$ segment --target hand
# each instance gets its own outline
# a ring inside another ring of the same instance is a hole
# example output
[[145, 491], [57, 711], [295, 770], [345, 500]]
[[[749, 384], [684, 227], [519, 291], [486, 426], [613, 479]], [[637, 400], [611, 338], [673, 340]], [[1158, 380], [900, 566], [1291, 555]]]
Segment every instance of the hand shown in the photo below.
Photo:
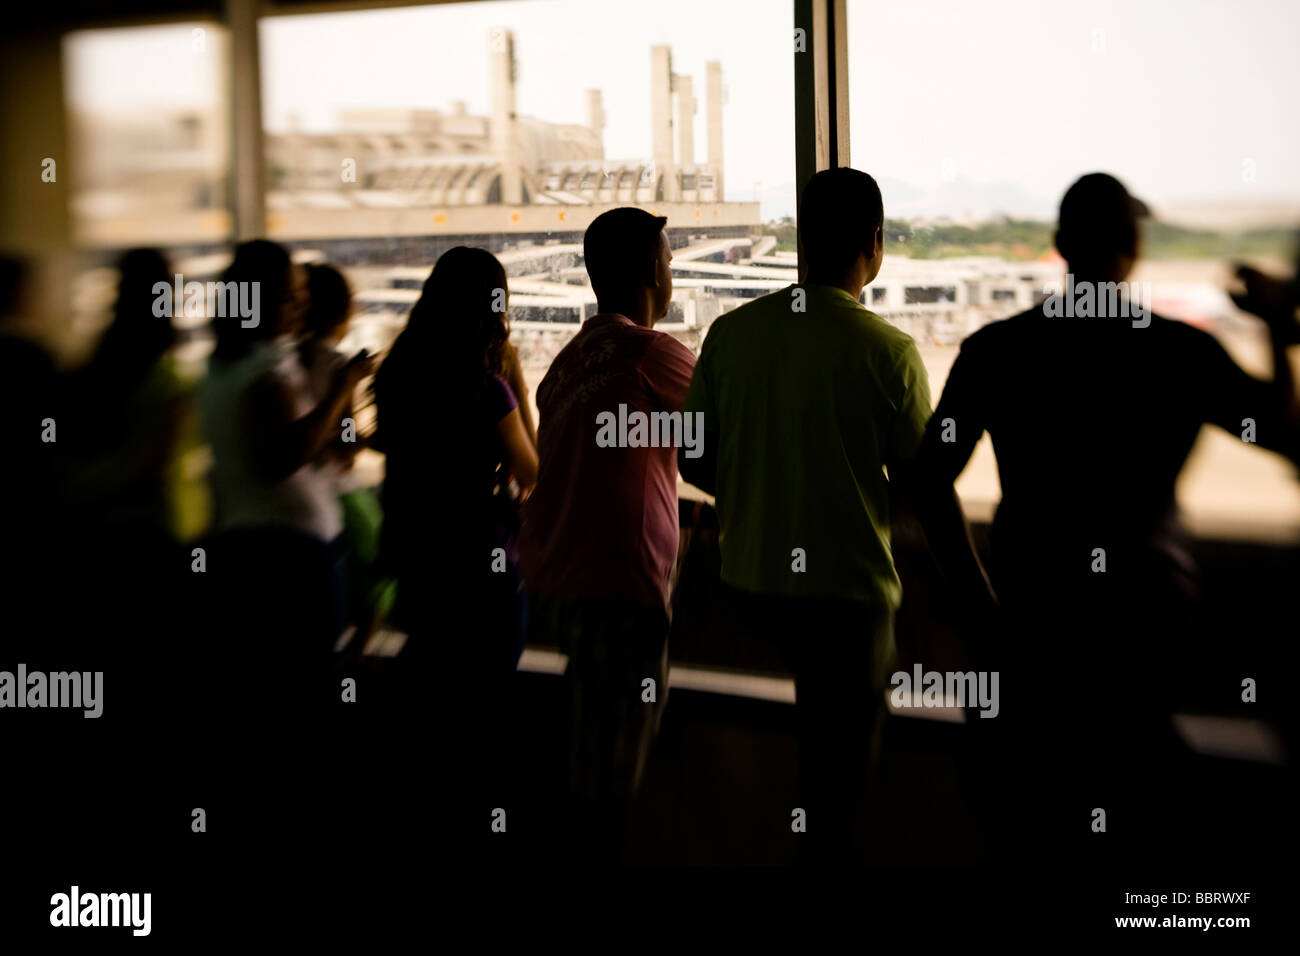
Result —
[[1231, 297], [1238, 308], [1262, 318], [1275, 332], [1281, 334], [1286, 344], [1295, 344], [1300, 341], [1300, 329], [1295, 322], [1295, 311], [1297, 304], [1297, 284], [1295, 279], [1281, 279], [1270, 276], [1246, 265], [1239, 265], [1236, 270], [1236, 278], [1245, 288], [1245, 292], [1231, 292]]
[[374, 373], [375, 361], [364, 348], [343, 367], [342, 374], [354, 385]]
[[522, 379], [522, 369], [517, 351], [511, 342], [507, 341], [503, 350], [502, 359], [504, 378], [513, 385]]

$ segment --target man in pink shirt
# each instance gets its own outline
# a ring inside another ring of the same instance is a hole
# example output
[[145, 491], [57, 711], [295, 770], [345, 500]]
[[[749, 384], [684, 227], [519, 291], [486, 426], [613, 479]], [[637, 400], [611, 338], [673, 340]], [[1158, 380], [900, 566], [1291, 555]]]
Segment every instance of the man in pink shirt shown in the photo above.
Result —
[[681, 409], [694, 367], [694, 355], [669, 335], [652, 330], [654, 323], [666, 315], [672, 290], [666, 219], [628, 206], [606, 212], [593, 221], [584, 238], [584, 258], [599, 308], [556, 358], [538, 390], [540, 467], [537, 485], [524, 508], [519, 554], [530, 601], [530, 641], [562, 649], [570, 658], [566, 672], [571, 717], [570, 778], [577, 826], [593, 847], [619, 854], [628, 805], [637, 788], [666, 694], [670, 579], [678, 548], [677, 448], [691, 429], [661, 427]]

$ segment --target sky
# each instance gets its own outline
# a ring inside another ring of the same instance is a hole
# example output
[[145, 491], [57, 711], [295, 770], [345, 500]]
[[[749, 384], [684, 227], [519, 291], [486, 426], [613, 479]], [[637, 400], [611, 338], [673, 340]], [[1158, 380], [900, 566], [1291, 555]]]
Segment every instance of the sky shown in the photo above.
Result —
[[[1300, 127], [1293, 121], [1300, 76], [1294, 42], [1300, 35], [1300, 5], [1290, 0], [1054, 0], [1049, 4], [1028, 0], [848, 0], [852, 163], [882, 181], [887, 209], [984, 202], [1013, 211], [1050, 210], [1071, 180], [1094, 168], [1114, 172], [1154, 206], [1187, 200], [1244, 203], [1300, 198]], [[614, 160], [650, 157], [649, 64], [651, 44], [671, 44], [674, 71], [695, 77], [697, 160], [705, 155], [704, 63], [721, 60], [726, 88], [724, 150], [728, 199], [761, 199], [764, 219], [793, 212], [793, 21], [790, 0], [656, 0], [655, 4], [588, 0], [510, 0], [492, 2], [265, 18], [261, 24], [264, 118], [269, 130], [284, 130], [293, 117], [308, 130], [330, 130], [341, 107], [446, 107], [462, 99], [473, 114], [488, 112], [489, 37], [494, 26], [513, 29], [519, 66], [518, 112], [554, 122], [584, 123], [586, 88], [604, 93], [606, 155]], [[219, 44], [197, 53], [187, 25], [79, 33], [69, 42], [69, 98], [75, 105], [108, 110], [219, 103], [222, 89]]]
[[1155, 206], [1183, 200], [1249, 201], [1300, 197], [1300, 125], [1294, 121], [1300, 96], [1300, 5], [1293, 0], [1024, 0], [922, 0], [900, 4], [849, 0], [851, 148], [855, 165], [926, 189], [954, 179], [985, 183], [1013, 183], [1029, 195], [1056, 199], [1079, 174], [1099, 169], [1114, 173]]

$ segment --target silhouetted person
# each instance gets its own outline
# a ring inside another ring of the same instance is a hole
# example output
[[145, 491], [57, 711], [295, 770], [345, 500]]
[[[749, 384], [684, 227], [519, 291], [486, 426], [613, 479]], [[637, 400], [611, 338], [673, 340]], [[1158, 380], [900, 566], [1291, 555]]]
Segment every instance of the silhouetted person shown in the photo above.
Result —
[[[1072, 277], [1059, 297], [973, 333], [961, 347], [928, 430], [918, 469], [929, 485], [949, 490], [986, 431], [992, 440], [1003, 491], [991, 533], [993, 583], [1008, 622], [1005, 642], [981, 659], [1001, 673], [999, 718], [973, 722], [1004, 745], [1001, 764], [990, 764], [980, 789], [1022, 795], [1030, 778], [1040, 784], [1016, 812], [1027, 842], [1046, 846], [1057, 835], [1088, 836], [1091, 810], [1106, 807], [1131, 839], [1140, 808], [1130, 803], [1178, 752], [1169, 724], [1170, 692], [1196, 653], [1193, 607], [1195, 576], [1176, 513], [1175, 482], [1204, 423], [1267, 447], [1284, 449], [1294, 441], [1282, 415], [1291, 381], [1284, 368], [1272, 384], [1244, 373], [1212, 336], [1193, 327], [1155, 315], [1123, 286], [1140, 253], [1140, 222], [1148, 210], [1111, 176], [1092, 173], [1075, 182], [1063, 197], [1055, 241]], [[1027, 823], [1028, 806], [1042, 816]]]
[[890, 547], [891, 485], [885, 474], [916, 454], [930, 410], [927, 376], [914, 340], [860, 305], [861, 290], [878, 275], [883, 257], [883, 203], [875, 179], [857, 170], [842, 168], [816, 173], [800, 199], [798, 234], [807, 268], [805, 281], [750, 302], [716, 320], [709, 329], [684, 409], [705, 416], [705, 455], [680, 459], [684, 478], [715, 495], [721, 528], [722, 576], [749, 628], [775, 642], [795, 675], [801, 806], [807, 812], [804, 860], [848, 855], [853, 845], [853, 807], [894, 653], [893, 616], [902, 594]]
[[[0, 500], [6, 503], [0, 521], [0, 595], [3, 599], [3, 623], [0, 628], [0, 669], [12, 673], [20, 663], [37, 672], [81, 668], [86, 642], [69, 610], [68, 592], [96, 573], [104, 558], [78, 548], [75, 532], [63, 518], [64, 500], [60, 486], [65, 473], [66, 408], [52, 356], [37, 338], [38, 305], [27, 260], [0, 256], [0, 405], [12, 426], [0, 478]], [[9, 759], [31, 770], [32, 812], [57, 821], [58, 817], [47, 805], [65, 806], [68, 802], [60, 745], [68, 726], [50, 711], [13, 709], [11, 698], [2, 712]], [[15, 836], [24, 839], [26, 823], [15, 821]], [[69, 710], [70, 719], [82, 721], [81, 714]]]
[[[5, 257], [0, 258], [0, 405], [14, 425], [4, 468], [0, 468], [0, 497], [9, 504], [4, 516], [4, 546], [0, 550], [0, 573], [8, 623], [0, 631], [0, 645], [10, 663], [24, 659], [21, 655], [49, 642], [50, 636], [43, 623], [51, 609], [48, 599], [56, 584], [55, 564], [60, 561], [58, 534], [62, 504], [56, 494], [60, 472], [56, 376], [53, 358], [29, 333], [31, 312], [26, 265], [18, 259]], [[55, 429], [51, 434], [48, 421], [54, 421]]]
[[163, 690], [171, 686], [171, 679], [161, 676], [172, 663], [175, 623], [193, 610], [184, 605], [184, 587], [191, 578], [188, 559], [180, 552], [178, 536], [186, 521], [180, 455], [186, 425], [192, 440], [196, 413], [193, 386], [179, 375], [172, 353], [176, 338], [172, 311], [158, 291], [173, 288], [173, 275], [164, 257], [152, 249], [135, 249], [123, 255], [118, 264], [119, 282], [111, 321], [87, 365], [66, 377], [67, 413], [60, 438], [67, 460], [64, 513], [71, 532], [89, 554], [113, 555], [83, 580], [80, 601], [70, 607], [81, 619], [75, 630], [86, 638], [86, 650], [102, 664], [115, 689], [116, 710], [130, 709], [152, 722]]
[[[217, 734], [241, 730], [247, 735], [236, 740], [240, 753], [251, 752], [258, 761], [253, 773], [282, 773], [292, 779], [297, 761], [320, 756], [311, 745], [321, 737], [326, 708], [339, 705], [340, 691], [326, 679], [339, 624], [336, 616], [334, 559], [342, 518], [335, 487], [314, 465], [341, 433], [343, 414], [359, 381], [369, 373], [369, 360], [362, 355], [335, 371], [327, 396], [317, 403], [309, 391], [292, 338], [299, 328], [303, 305], [302, 276], [283, 247], [260, 239], [240, 244], [222, 279], [237, 289], [242, 310], [225, 304], [213, 321], [217, 344], [200, 387], [200, 408], [214, 459], [210, 476], [215, 501], [216, 531], [208, 549], [203, 584], [208, 591], [214, 635], [205, 672], [211, 694], [220, 702]], [[269, 821], [276, 813], [263, 800], [259, 805]], [[292, 800], [283, 789], [274, 791], [277, 799]]]
[[[352, 294], [344, 275], [329, 264], [312, 264], [304, 267], [306, 301], [297, 353], [305, 378], [305, 386], [313, 403], [327, 400], [336, 377], [347, 364], [349, 357], [339, 350], [339, 344], [348, 333], [352, 310]], [[344, 629], [354, 625], [353, 640], [363, 644], [369, 632], [367, 595], [357, 593], [369, 575], [359, 567], [359, 558], [347, 533], [347, 513], [344, 505], [344, 532], [335, 555], [335, 616]], [[350, 427], [342, 428], [312, 465], [321, 478], [332, 483], [336, 496], [357, 489], [351, 474], [354, 461], [365, 440], [358, 423], [354, 401], [349, 401], [342, 412], [342, 420], [351, 422]], [[352, 644], [350, 651], [358, 654], [361, 648]]]
[[456, 246], [438, 259], [403, 330], [376, 376], [377, 446], [387, 456], [383, 496], [382, 564], [398, 581], [393, 620], [409, 637], [397, 663], [401, 680], [400, 698], [410, 733], [426, 721], [437, 746], [455, 813], [473, 833], [488, 833], [476, 825], [505, 800], [500, 788], [509, 759], [512, 680], [518, 657], [518, 576], [511, 478], [525, 494], [536, 480], [537, 456], [519, 407], [521, 399], [503, 377], [509, 364], [507, 277], [501, 263], [487, 250]]
[[[678, 412], [695, 362], [692, 353], [670, 336], [652, 328], [668, 311], [672, 291], [671, 254], [662, 218], [625, 206], [603, 213], [592, 222], [584, 237], [584, 257], [599, 309], [555, 358], [538, 390], [540, 471], [537, 487], [525, 506], [520, 546], [530, 605], [530, 641], [560, 648], [568, 655], [566, 679], [570, 722], [570, 780], [576, 829], [584, 855], [616, 858], [621, 852], [629, 803], [637, 791], [666, 696], [669, 589], [679, 541], [676, 449], [610, 433], [598, 441], [601, 418]], [[653, 702], [646, 697], [646, 679], [654, 681]]]
[[352, 294], [346, 279], [339, 270], [328, 264], [311, 264], [305, 267], [305, 282], [306, 302], [302, 319], [302, 331], [298, 352], [312, 394], [323, 397], [327, 394], [339, 369], [346, 365], [347, 358], [337, 347], [348, 332], [352, 309]]
[[[478, 656], [481, 666], [509, 674], [517, 657], [513, 622], [515, 531], [509, 524], [506, 486], [512, 476], [523, 493], [536, 481], [537, 455], [524, 423], [519, 399], [503, 376], [509, 364], [507, 278], [499, 261], [486, 250], [458, 246], [442, 255], [433, 269], [403, 331], [376, 376], [377, 442], [387, 458], [384, 498], [384, 562], [398, 576], [397, 621], [410, 635], [403, 658], [424, 667], [460, 649]], [[463, 601], [483, 629], [449, 640], [448, 628], [459, 628], [451, 605]], [[504, 568], [493, 570], [496, 548], [504, 553]]]

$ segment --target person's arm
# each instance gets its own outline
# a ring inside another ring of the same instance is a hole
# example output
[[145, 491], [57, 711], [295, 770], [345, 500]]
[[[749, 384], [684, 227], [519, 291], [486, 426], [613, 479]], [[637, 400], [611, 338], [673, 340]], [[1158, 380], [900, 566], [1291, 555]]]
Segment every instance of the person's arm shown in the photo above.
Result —
[[295, 417], [295, 403], [289, 388], [277, 375], [266, 375], [251, 387], [244, 406], [244, 426], [248, 431], [257, 466], [266, 480], [280, 482], [324, 452], [341, 430], [343, 414], [349, 404], [356, 385], [370, 372], [371, 362], [367, 356], [358, 356], [338, 371], [328, 394], [311, 412], [299, 418]]
[[700, 426], [696, 448], [679, 448], [678, 463], [682, 479], [709, 495], [716, 496], [719, 432], [715, 404], [713, 400], [709, 372], [712, 363], [711, 338], [706, 337], [700, 358], [694, 367], [682, 406], [683, 415], [696, 415]]
[[[969, 527], [953, 484], [964, 469], [985, 429], [975, 389], [973, 362], [967, 352], [957, 357], [940, 401], [914, 446], [915, 454], [909, 458], [907, 454], [921, 411], [919, 396], [912, 397], [913, 413], [900, 416], [906, 431], [896, 438], [896, 459], [889, 464], [891, 480], [897, 475], [906, 495], [910, 497], [937, 563], [964, 606], [987, 613], [997, 604], [988, 577], [976, 553]], [[928, 412], [928, 386], [923, 400]]]
[[[1287, 349], [1300, 341], [1300, 329], [1296, 321], [1296, 311], [1300, 303], [1300, 276], [1288, 280], [1275, 278], [1243, 265], [1237, 268], [1236, 275], [1245, 290], [1231, 295], [1238, 308], [1262, 318], [1268, 327], [1273, 371], [1271, 382], [1260, 382], [1242, 371], [1220, 347], [1213, 364], [1227, 389], [1223, 400], [1212, 409], [1210, 419], [1233, 434], [1241, 434], [1243, 418], [1252, 417], [1257, 420], [1257, 441], [1266, 447], [1283, 454], [1300, 465], [1300, 406]], [[1262, 408], [1266, 411], [1250, 415], [1249, 410]], [[1259, 422], [1259, 414], [1264, 414], [1266, 422]]]
[[1261, 447], [1286, 456], [1296, 462], [1300, 457], [1300, 439], [1289, 409], [1294, 399], [1288, 395], [1291, 377], [1284, 347], [1275, 338], [1273, 345], [1275, 375], [1280, 374], [1281, 381], [1265, 381], [1255, 378], [1240, 367], [1215, 338], [1198, 330], [1187, 330], [1197, 333], [1196, 357], [1192, 363], [1192, 385], [1201, 408], [1201, 421], [1216, 425], [1235, 438], [1250, 440]]
[[537, 482], [539, 462], [537, 452], [531, 437], [528, 433], [520, 409], [517, 407], [500, 419], [496, 426], [498, 435], [504, 450], [504, 462], [519, 486], [521, 497], [527, 497]]
[[529, 390], [523, 374], [517, 351], [511, 343], [507, 342], [505, 348], [505, 378], [518, 403], [524, 429], [535, 450], [537, 445], [537, 432], [531, 409]]

